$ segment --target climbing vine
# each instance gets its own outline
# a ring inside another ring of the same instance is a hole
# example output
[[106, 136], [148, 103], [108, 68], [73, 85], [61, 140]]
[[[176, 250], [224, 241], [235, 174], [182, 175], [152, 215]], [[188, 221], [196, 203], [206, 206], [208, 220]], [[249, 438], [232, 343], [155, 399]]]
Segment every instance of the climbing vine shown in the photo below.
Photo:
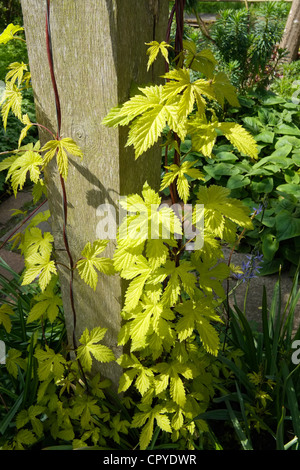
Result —
[[[101, 326], [83, 332], [78, 345], [74, 334], [75, 361], [48, 347], [33, 342], [39, 383], [36, 404], [19, 412], [16, 421], [17, 434], [6, 444], [7, 448], [29, 447], [49, 431], [54, 440], [70, 441], [75, 448], [91, 445], [108, 448], [133, 430], [139, 429], [139, 447], [146, 450], [154, 436], [161, 432], [180, 447], [193, 449], [199, 436], [209, 431], [206, 422], [198, 418], [208, 407], [214, 395], [219, 375], [215, 360], [221, 347], [217, 325], [224, 321], [216, 311], [226, 297], [223, 284], [235, 268], [223, 261], [222, 243], [235, 243], [240, 230], [252, 229], [252, 222], [248, 209], [239, 201], [232, 198], [225, 187], [199, 185], [196, 203], [189, 214], [175, 212], [174, 207], [162, 205], [161, 195], [145, 183], [141, 194], [130, 194], [122, 204], [127, 214], [118, 229], [117, 246], [112, 259], [101, 257], [108, 240], [94, 240], [88, 243], [75, 261], [70, 253], [67, 231], [67, 197], [65, 183], [68, 176], [68, 154], [83, 159], [84, 155], [72, 138], [61, 138], [61, 111], [51, 49], [50, 0], [46, 0], [46, 44], [57, 115], [57, 134], [48, 130], [50, 139], [42, 148], [39, 144], [22, 146], [22, 141], [31, 126], [37, 125], [21, 114], [22, 87], [30, 86], [30, 75], [26, 64], [15, 64], [6, 81], [6, 90], [2, 100], [2, 116], [5, 125], [9, 111], [13, 112], [24, 124], [17, 149], [0, 164], [0, 170], [6, 170], [14, 192], [22, 189], [28, 172], [34, 185], [33, 193], [36, 201], [46, 190], [43, 180], [43, 171], [52, 159], [56, 158], [63, 198], [64, 217], [62, 230], [69, 263], [70, 293], [75, 333], [76, 315], [73, 299], [73, 277], [75, 271], [94, 290], [100, 276], [117, 274], [128, 283], [121, 314], [123, 321], [117, 344], [127, 350], [117, 359], [101, 342], [106, 332]], [[153, 85], [139, 88], [139, 93], [111, 110], [101, 124], [110, 127], [129, 126], [127, 145], [132, 146], [137, 159], [160, 140], [165, 148], [165, 156], [174, 149], [174, 162], [166, 166], [160, 189], [170, 188], [172, 203], [182, 207], [190, 201], [190, 177], [203, 181], [202, 174], [187, 157], [182, 144], [189, 135], [193, 150], [211, 159], [214, 143], [221, 133], [240, 151], [254, 160], [257, 156], [256, 142], [243, 127], [233, 122], [219, 122], [214, 105], [223, 107], [225, 102], [239, 106], [235, 90], [224, 73], [215, 71], [216, 61], [208, 50], [197, 52], [194, 43], [183, 39], [183, 15], [185, 0], [176, 0], [171, 13], [165, 41], [148, 43], [148, 69], [161, 53], [166, 63], [163, 85]], [[37, 224], [51, 215], [47, 212], [33, 218], [30, 225], [15, 241], [24, 256], [26, 264], [21, 284], [26, 285], [38, 280], [39, 292], [28, 317], [27, 322], [46, 319], [53, 323], [62, 305], [57, 288], [57, 267], [53, 251], [54, 238], [50, 232], [42, 233]], [[124, 393], [121, 406], [112, 408], [106, 400], [107, 381], [90, 375], [94, 360], [102, 362], [116, 361], [123, 369], [118, 391]], [[0, 41], [13, 40], [20, 27], [9, 26], [0, 37]], [[176, 20], [175, 44], [170, 44], [170, 31], [174, 16]], [[186, 222], [197, 230], [188, 238], [184, 229]], [[193, 80], [193, 72], [201, 73], [201, 77]], [[15, 362], [26, 368], [17, 355]], [[194, 241], [193, 250], [185, 250]], [[2, 312], [8, 316], [14, 312]]]

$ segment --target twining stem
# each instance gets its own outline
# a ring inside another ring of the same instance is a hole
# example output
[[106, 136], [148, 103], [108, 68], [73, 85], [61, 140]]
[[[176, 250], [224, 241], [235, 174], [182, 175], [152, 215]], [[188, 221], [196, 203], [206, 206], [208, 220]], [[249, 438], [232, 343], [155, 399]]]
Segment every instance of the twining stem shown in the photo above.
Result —
[[[73, 286], [74, 274], [74, 264], [70, 249], [66, 231], [67, 223], [67, 198], [64, 178], [60, 174], [60, 181], [62, 190], [63, 204], [63, 236], [65, 248], [69, 259], [70, 271], [69, 294], [70, 298], [71, 308], [73, 316], [73, 345], [75, 350], [77, 349], [76, 330], [76, 322], [77, 318], [74, 300]], [[50, 18], [50, 0], [46, 0], [46, 43], [48, 60], [52, 84], [55, 97], [55, 103], [57, 119], [57, 135], [56, 139], [60, 141], [61, 125], [61, 111], [59, 95], [54, 71], [54, 67], [51, 41]], [[88, 391], [88, 385], [85, 374], [78, 358], [77, 361], [85, 384]]]

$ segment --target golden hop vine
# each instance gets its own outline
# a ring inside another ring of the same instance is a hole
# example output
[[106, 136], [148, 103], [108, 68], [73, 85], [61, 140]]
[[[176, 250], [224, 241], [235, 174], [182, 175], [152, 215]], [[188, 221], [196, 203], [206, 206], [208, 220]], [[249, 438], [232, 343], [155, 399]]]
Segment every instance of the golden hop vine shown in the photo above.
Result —
[[[108, 242], [104, 240], [96, 240], [84, 247], [74, 266], [82, 280], [95, 290], [99, 274], [112, 275], [116, 273], [128, 282], [122, 313], [123, 323], [119, 335], [119, 346], [126, 346], [126, 352], [116, 361], [123, 369], [118, 392], [138, 394], [139, 400], [132, 422], [118, 426], [126, 433], [129, 427], [140, 428], [140, 449], [146, 449], [152, 438], [155, 426], [171, 436], [172, 441], [179, 442], [183, 439], [188, 448], [193, 448], [196, 437], [208, 429], [205, 421], [196, 418], [206, 410], [214, 393], [217, 372], [214, 364], [220, 345], [216, 324], [222, 321], [215, 308], [226, 298], [222, 283], [230, 274], [231, 269], [223, 261], [222, 242], [235, 243], [238, 228], [251, 229], [252, 225], [248, 209], [239, 201], [231, 198], [229, 189], [216, 186], [200, 186], [196, 202], [204, 206], [203, 211], [193, 210], [193, 223], [204, 217], [204, 241], [201, 249], [194, 251], [189, 258], [183, 257], [184, 245], [178, 241], [178, 233], [182, 234], [182, 222], [171, 208], [160, 208], [153, 214], [152, 205], [160, 206], [162, 197], [145, 182], [141, 195], [128, 195], [125, 205], [127, 212], [143, 204], [146, 223], [151, 225], [155, 217], [162, 224], [172, 221], [169, 238], [132, 237], [131, 232], [139, 222], [139, 213], [127, 215], [118, 231], [117, 246], [112, 260], [100, 256]], [[224, 72], [215, 72], [216, 61], [209, 50], [197, 52], [194, 42], [184, 41], [184, 50], [181, 56], [182, 67], [173, 68], [164, 75], [165, 84], [139, 88], [139, 93], [109, 112], [101, 124], [112, 127], [129, 126], [127, 146], [133, 146], [136, 159], [164, 137], [164, 145], [175, 148], [180, 161], [167, 166], [161, 184], [161, 191], [175, 183], [181, 202], [186, 203], [190, 196], [189, 176], [201, 180], [202, 176], [193, 163], [184, 160], [186, 156], [178, 143], [188, 136], [192, 142], [192, 149], [207, 157], [213, 158], [213, 148], [218, 135], [224, 135], [241, 153], [257, 159], [256, 141], [242, 126], [233, 122], [219, 122], [212, 104], [217, 103], [222, 107], [226, 101], [233, 106], [240, 106], [235, 91]], [[2, 101], [2, 119], [6, 126], [8, 113], [13, 112], [24, 124], [18, 149], [0, 163], [0, 170], [7, 170], [7, 181], [11, 182], [14, 193], [22, 189], [28, 172], [33, 183], [36, 201], [45, 190], [42, 175], [44, 168], [55, 156], [61, 177], [66, 180], [68, 173], [68, 154], [83, 158], [82, 152], [71, 138], [57, 139], [53, 136], [41, 149], [39, 144], [20, 146], [32, 124], [27, 115], [21, 116], [21, 88], [29, 86], [30, 76], [26, 64], [13, 64], [6, 78], [6, 88]], [[37, 216], [17, 241], [25, 259], [24, 284], [29, 284], [37, 279], [41, 292], [36, 297], [27, 322], [45, 318], [54, 321], [62, 304], [56, 290], [57, 268], [52, 255], [53, 239], [51, 233], [43, 233], [36, 226], [40, 220]], [[81, 443], [91, 439], [93, 443], [102, 443], [110, 432], [100, 421], [105, 415], [90, 398], [80, 393], [72, 408], [60, 409], [59, 420], [52, 423], [51, 431], [53, 436], [74, 440], [72, 418], [81, 419], [84, 432]], [[71, 386], [74, 367], [65, 358], [46, 347], [35, 352], [39, 365], [39, 378], [42, 383], [38, 395], [38, 406], [47, 407], [50, 403], [47, 398], [54, 379], [65, 390]], [[113, 353], [100, 343], [105, 333], [99, 326], [90, 332], [84, 330], [76, 353], [85, 371], [90, 371], [93, 360], [114, 361]], [[20, 428], [30, 421], [36, 436], [40, 435], [41, 430], [36, 417], [41, 413], [41, 408], [32, 408], [18, 416], [17, 424]], [[168, 52], [171, 45], [154, 41], [148, 44], [149, 69], [160, 52], [169, 64]], [[12, 39], [21, 28], [10, 25], [0, 37], [0, 43]], [[8, 331], [10, 327], [10, 310], [0, 310], [0, 320]], [[201, 72], [206, 78], [192, 79], [192, 71]], [[127, 236], [121, 236], [125, 225], [127, 229]], [[100, 418], [96, 422], [91, 418], [93, 414]]]

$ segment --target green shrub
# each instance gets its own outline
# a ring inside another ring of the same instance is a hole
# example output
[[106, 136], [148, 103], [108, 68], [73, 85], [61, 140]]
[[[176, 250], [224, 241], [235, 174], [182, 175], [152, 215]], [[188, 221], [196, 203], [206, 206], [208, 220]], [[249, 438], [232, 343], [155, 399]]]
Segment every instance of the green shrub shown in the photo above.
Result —
[[236, 86], [242, 89], [248, 89], [258, 85], [265, 87], [274, 75], [277, 64], [282, 55], [281, 51], [277, 49], [277, 45], [282, 35], [288, 10], [287, 2], [269, 2], [263, 5], [258, 9], [253, 10], [244, 8], [236, 10], [227, 9], [220, 12], [220, 16], [211, 28], [210, 33], [214, 41], [212, 48], [216, 51], [216, 56], [221, 65], [230, 76], [232, 83]]

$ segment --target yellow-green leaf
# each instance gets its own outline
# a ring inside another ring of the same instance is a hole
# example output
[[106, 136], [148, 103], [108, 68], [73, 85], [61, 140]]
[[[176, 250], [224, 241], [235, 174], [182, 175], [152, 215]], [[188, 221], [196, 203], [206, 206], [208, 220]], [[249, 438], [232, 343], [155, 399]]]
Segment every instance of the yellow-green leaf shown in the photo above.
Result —
[[147, 72], [154, 61], [155, 61], [160, 51], [167, 62], [168, 63], [169, 63], [168, 54], [168, 50], [171, 46], [167, 43], [163, 41], [160, 43], [156, 41], [155, 41], [150, 42], [145, 44], [150, 46], [147, 51], [147, 55], [149, 55], [149, 58], [147, 66]]
[[235, 87], [231, 83], [227, 76], [224, 72], [220, 72], [215, 75], [213, 82], [213, 86], [215, 93], [216, 98], [223, 107], [225, 98], [229, 103], [231, 105], [236, 107], [240, 107], [240, 104], [238, 100]]
[[26, 370], [26, 360], [21, 357], [22, 353], [22, 352], [13, 348], [12, 348], [8, 350], [8, 351], [6, 359], [6, 367], [8, 371], [13, 377], [17, 378], [18, 374], [18, 366], [25, 370]]
[[24, 274], [22, 285], [26, 285], [29, 284], [38, 278], [38, 282], [41, 289], [43, 291], [45, 290], [51, 279], [52, 274], [56, 274], [57, 272], [55, 264], [53, 260], [50, 260], [48, 256], [43, 257], [40, 253], [35, 253], [26, 259], [26, 268]]
[[6, 82], [10, 80], [14, 84], [17, 80], [20, 87], [23, 78], [24, 72], [28, 70], [27, 65], [22, 62], [21, 63], [15, 62], [10, 64], [8, 68], [10, 69], [5, 78]]
[[67, 179], [68, 171], [68, 154], [81, 158], [83, 158], [83, 153], [72, 138], [64, 138], [60, 140], [53, 140], [49, 141], [45, 144], [41, 150], [42, 151], [46, 152], [44, 156], [44, 166], [46, 166], [56, 154], [58, 168], [61, 175], [64, 179]]
[[2, 33], [0, 36], [0, 44], [5, 44], [9, 41], [13, 39], [21, 39], [15, 36], [15, 35], [18, 31], [22, 31], [25, 29], [24, 28], [18, 25], [15, 25], [11, 23], [6, 28]]
[[6, 131], [6, 129], [8, 116], [10, 109], [16, 117], [22, 122], [22, 107], [21, 109], [22, 101], [22, 95], [20, 90], [15, 84], [11, 82], [6, 82], [6, 88], [1, 100], [2, 105], [1, 112], [3, 122], [3, 126]]
[[106, 328], [96, 327], [90, 333], [87, 328], [86, 328], [79, 340], [81, 344], [77, 349], [77, 357], [80, 361], [83, 367], [88, 371], [90, 371], [92, 366], [92, 357], [94, 357], [97, 361], [102, 362], [108, 362], [113, 361], [115, 357], [111, 349], [104, 345], [100, 344], [95, 344], [102, 340], [107, 330]]
[[54, 322], [59, 312], [59, 307], [63, 305], [61, 297], [55, 294], [53, 290], [53, 285], [49, 285], [46, 290], [42, 293], [34, 297], [34, 299], [37, 303], [32, 307], [27, 318], [27, 323], [30, 323], [39, 319], [43, 316], [45, 316], [49, 319], [50, 323]]
[[24, 115], [23, 116], [22, 121], [25, 125], [25, 126], [22, 130], [19, 139], [18, 144], [19, 148], [23, 140], [26, 136], [29, 129], [32, 127], [33, 123], [32, 124], [27, 114], [26, 114]]
[[49, 375], [53, 375], [56, 379], [60, 379], [63, 375], [65, 368], [66, 361], [64, 357], [59, 353], [56, 354], [54, 350], [50, 349], [46, 344], [45, 350], [37, 349], [34, 355], [38, 360], [39, 365], [38, 368], [38, 376], [41, 381], [49, 379]]
[[9, 333], [10, 333], [12, 325], [11, 322], [10, 316], [14, 315], [14, 312], [10, 306], [6, 304], [4, 304], [0, 306], [0, 324], [3, 324], [4, 327], [8, 334]]
[[229, 141], [243, 154], [247, 155], [254, 159], [258, 159], [258, 150], [257, 143], [253, 136], [240, 125], [236, 123], [226, 122], [221, 122], [218, 126], [224, 134]]
[[108, 258], [100, 257], [102, 258], [97, 257], [104, 251], [108, 243], [108, 240], [95, 240], [92, 246], [89, 241], [86, 245], [81, 254], [83, 258], [78, 261], [76, 265], [80, 276], [87, 284], [95, 290], [97, 285], [98, 279], [98, 275], [96, 271], [97, 270], [105, 274], [110, 275], [115, 273], [112, 260]]
[[27, 174], [29, 171], [31, 182], [37, 183], [40, 177], [41, 172], [41, 168], [43, 164], [42, 157], [37, 152], [31, 151], [26, 151], [23, 155], [18, 157], [11, 165], [7, 174], [7, 179], [11, 178], [11, 183], [15, 194], [17, 193], [18, 189], [21, 190], [25, 183]]

